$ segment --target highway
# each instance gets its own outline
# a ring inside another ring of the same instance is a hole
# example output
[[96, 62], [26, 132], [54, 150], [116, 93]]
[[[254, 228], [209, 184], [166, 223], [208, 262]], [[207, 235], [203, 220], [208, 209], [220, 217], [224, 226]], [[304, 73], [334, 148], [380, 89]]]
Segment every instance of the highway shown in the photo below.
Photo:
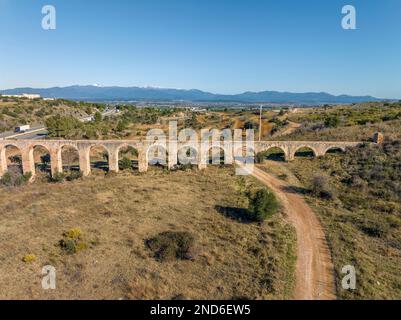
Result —
[[11, 131], [5, 132], [0, 134], [0, 140], [11, 139], [18, 139], [16, 140], [23, 139], [29, 139], [31, 140], [36, 139], [40, 139], [46, 136], [47, 132], [46, 127], [42, 126], [36, 126], [22, 133], [18, 133]]
[[[0, 140], [14, 139], [19, 140], [37, 140], [44, 139], [48, 134], [48, 132], [45, 126], [35, 126], [30, 129], [22, 133], [17, 133], [13, 131], [9, 131], [2, 133], [0, 133]], [[106, 109], [102, 114], [103, 118], [105, 116], [113, 115], [118, 113], [118, 109], [111, 109], [113, 110]], [[79, 119], [84, 122], [88, 122], [93, 120], [93, 116], [89, 116]]]

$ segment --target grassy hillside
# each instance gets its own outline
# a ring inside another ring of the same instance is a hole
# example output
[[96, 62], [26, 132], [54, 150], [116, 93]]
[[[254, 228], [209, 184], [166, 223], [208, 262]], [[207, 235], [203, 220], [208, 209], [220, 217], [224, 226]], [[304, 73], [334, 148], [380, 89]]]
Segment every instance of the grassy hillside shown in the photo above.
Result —
[[[299, 159], [286, 165], [302, 183], [306, 197], [319, 216], [325, 228], [335, 264], [338, 297], [348, 299], [401, 299], [401, 293], [401, 182], [401, 172], [400, 168], [401, 156], [401, 140], [388, 140], [381, 145], [366, 145], [348, 150], [345, 154], [332, 154], [320, 159]], [[346, 265], [353, 265], [357, 271], [357, 288], [353, 291], [346, 291], [341, 288], [341, 268]]]
[[[155, 169], [143, 175], [125, 172], [107, 177], [96, 175], [83, 179], [57, 184], [38, 181], [32, 184], [15, 189], [3, 188], [0, 194], [0, 275], [0, 298], [58, 298], [75, 299], [79, 298], [100, 299], [169, 299], [178, 298], [221, 299], [246, 298], [267, 299], [290, 298], [294, 282], [295, 253], [295, 237], [293, 228], [285, 222], [281, 214], [277, 214], [264, 224], [250, 223], [238, 220], [241, 210], [247, 206], [247, 199], [244, 194], [245, 189], [261, 187], [257, 181], [249, 177], [245, 179], [236, 177], [231, 169], [210, 167], [207, 171], [178, 171], [171, 174]], [[194, 240], [194, 246], [185, 260], [158, 261], [147, 245], [149, 239], [160, 238], [163, 232], [189, 233]], [[54, 265], [57, 272], [57, 290], [48, 291], [41, 290], [41, 267], [46, 264]], [[225, 215], [229, 211], [237, 215]]]
[[308, 109], [302, 110], [296, 113], [292, 113], [288, 115], [289, 120], [302, 124], [302, 126], [289, 136], [281, 137], [280, 140], [341, 140], [366, 141], [373, 136], [374, 132], [379, 131], [383, 132], [387, 137], [395, 138], [400, 137], [399, 128], [401, 125], [401, 102], [397, 103], [388, 103], [382, 104], [378, 103], [364, 104], [349, 106], [338, 106]]
[[81, 118], [92, 114], [98, 111], [103, 110], [104, 106], [100, 104], [96, 104], [63, 100], [59, 99], [60, 100], [47, 101], [40, 99], [31, 100], [23, 98], [8, 98], [0, 96], [0, 132], [11, 130], [17, 125], [24, 124], [29, 124], [33, 125], [38, 124], [44, 124], [49, 117], [57, 115], [62, 116], [70, 116], [76, 118]]

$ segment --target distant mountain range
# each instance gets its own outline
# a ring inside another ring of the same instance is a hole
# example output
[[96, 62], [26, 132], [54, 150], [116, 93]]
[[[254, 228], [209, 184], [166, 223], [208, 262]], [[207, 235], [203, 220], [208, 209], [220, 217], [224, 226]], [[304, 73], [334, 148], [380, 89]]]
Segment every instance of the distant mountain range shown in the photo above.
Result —
[[27, 93], [28, 94], [39, 94], [43, 97], [48, 98], [61, 98], [73, 100], [92, 101], [138, 101], [142, 100], [155, 101], [181, 101], [204, 102], [229, 102], [252, 103], [271, 103], [294, 104], [310, 104], [314, 105], [336, 103], [354, 103], [380, 101], [385, 100], [369, 96], [332, 95], [324, 92], [295, 93], [271, 91], [253, 92], [246, 92], [239, 94], [228, 95], [220, 94], [215, 94], [195, 89], [188, 90], [147, 87], [119, 87], [87, 86], [73, 85], [75, 86], [46, 88], [19, 88], [4, 90], [0, 90], [0, 94], [6, 94], [10, 95]]

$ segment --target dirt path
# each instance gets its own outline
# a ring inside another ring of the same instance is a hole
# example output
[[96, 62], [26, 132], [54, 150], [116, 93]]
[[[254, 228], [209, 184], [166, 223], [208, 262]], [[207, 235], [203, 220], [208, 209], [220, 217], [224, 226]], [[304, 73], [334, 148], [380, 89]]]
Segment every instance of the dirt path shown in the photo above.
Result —
[[273, 137], [279, 137], [289, 135], [295, 131], [297, 129], [301, 127], [301, 124], [289, 121], [287, 126], [284, 130], [276, 132], [276, 133], [271, 136]]
[[297, 238], [297, 252], [296, 275], [296, 281], [294, 295], [294, 299], [308, 300], [317, 299], [321, 300], [326, 299], [335, 299], [334, 274], [334, 269], [330, 253], [322, 227], [317, 217], [302, 196], [292, 190], [289, 184], [284, 181], [280, 180], [260, 169], [255, 167], [253, 173], [256, 178], [271, 188], [280, 199], [289, 218], [296, 230]]

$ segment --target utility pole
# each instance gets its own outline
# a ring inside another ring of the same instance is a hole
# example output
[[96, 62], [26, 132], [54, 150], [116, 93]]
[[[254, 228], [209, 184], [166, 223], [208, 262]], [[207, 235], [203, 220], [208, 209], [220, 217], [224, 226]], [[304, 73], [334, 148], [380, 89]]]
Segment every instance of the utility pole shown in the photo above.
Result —
[[261, 141], [262, 129], [262, 105], [260, 105], [260, 115], [259, 130], [259, 142]]

